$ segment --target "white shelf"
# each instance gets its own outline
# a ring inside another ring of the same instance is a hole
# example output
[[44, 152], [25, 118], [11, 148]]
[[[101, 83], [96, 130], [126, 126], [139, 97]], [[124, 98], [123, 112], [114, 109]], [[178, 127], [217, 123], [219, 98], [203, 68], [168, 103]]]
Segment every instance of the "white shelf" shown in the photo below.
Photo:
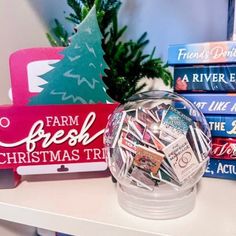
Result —
[[29, 226], [24, 225], [11, 222], [2, 220], [0, 220], [0, 235], [3, 236], [35, 236], [36, 234], [36, 228]]
[[61, 232], [82, 236], [102, 235], [105, 236], [140, 236], [157, 235], [161, 234], [177, 236], [222, 235], [226, 236], [231, 235], [236, 235], [236, 181], [223, 180], [217, 179], [203, 178], [199, 185], [196, 204], [194, 210], [186, 216], [177, 219], [169, 220], [148, 220], [136, 217], [127, 213], [118, 206], [115, 183], [113, 184], [110, 177], [90, 178], [84, 174], [78, 174], [72, 176], [64, 175], [62, 179], [58, 179], [58, 176], [51, 176], [49, 181], [47, 176], [43, 177], [33, 176], [29, 177], [16, 188], [7, 190], [0, 190], [0, 218], [5, 220]]

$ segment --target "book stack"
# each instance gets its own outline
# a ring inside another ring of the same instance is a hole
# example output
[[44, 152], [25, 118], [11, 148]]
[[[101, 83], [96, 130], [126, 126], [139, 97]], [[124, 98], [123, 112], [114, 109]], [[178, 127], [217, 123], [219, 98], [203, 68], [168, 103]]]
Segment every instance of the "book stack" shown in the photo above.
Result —
[[227, 17], [228, 15], [227, 24], [227, 40], [235, 40], [236, 38], [236, 24], [235, 9], [236, 11], [235, 3], [236, 5], [235, 0], [228, 0], [228, 13]]
[[168, 54], [168, 63], [173, 66], [174, 88], [175, 92], [179, 93], [197, 106], [202, 111], [206, 118], [210, 127], [212, 136], [212, 150], [210, 154], [210, 161], [204, 176], [236, 180], [236, 42], [232, 41], [226, 41], [224, 42], [216, 42], [176, 45], [169, 46]]

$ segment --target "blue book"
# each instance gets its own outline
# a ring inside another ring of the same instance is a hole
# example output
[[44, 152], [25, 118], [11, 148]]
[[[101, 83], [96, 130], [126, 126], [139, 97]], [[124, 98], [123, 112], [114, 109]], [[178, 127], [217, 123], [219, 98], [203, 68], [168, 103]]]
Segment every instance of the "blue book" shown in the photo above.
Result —
[[207, 121], [210, 127], [212, 137], [226, 137], [235, 138], [236, 136], [236, 116], [224, 115], [205, 115]]
[[235, 0], [229, 0], [228, 3], [228, 11], [227, 28], [227, 40], [234, 40], [235, 38], [235, 33], [236, 35], [235, 29], [236, 31], [235, 20], [236, 20], [235, 17]]
[[236, 65], [232, 65], [228, 64], [228, 65], [223, 64], [221, 65], [209, 65], [187, 66], [175, 67], [173, 75], [174, 77], [174, 87], [175, 91], [179, 92], [192, 91], [205, 91], [228, 92], [235, 92], [236, 88]]
[[223, 63], [227, 63], [236, 62], [236, 41], [222, 41], [220, 42], [208, 42], [202, 43], [184, 44], [170, 45], [168, 49], [168, 65], [193, 64], [208, 64]]
[[227, 179], [236, 180], [236, 160], [226, 160], [210, 158], [210, 160], [207, 168], [204, 175], [205, 177], [209, 177]]
[[197, 107], [205, 114], [217, 114], [228, 115], [233, 114], [231, 115], [236, 115], [236, 93], [234, 94], [220, 93], [219, 94], [215, 93], [211, 94], [207, 93], [185, 93], [180, 95], [184, 97], [191, 102]]

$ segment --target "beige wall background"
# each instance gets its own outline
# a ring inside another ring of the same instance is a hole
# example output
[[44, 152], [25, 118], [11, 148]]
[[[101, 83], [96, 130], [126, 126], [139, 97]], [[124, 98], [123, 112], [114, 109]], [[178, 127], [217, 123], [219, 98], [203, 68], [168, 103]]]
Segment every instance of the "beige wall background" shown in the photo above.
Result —
[[45, 36], [45, 32], [47, 32], [47, 28], [44, 24], [40, 19], [38, 15], [27, 0], [0, 0], [0, 20], [1, 24], [0, 49], [0, 71], [1, 69], [0, 78], [0, 104], [6, 104], [10, 103], [10, 99], [8, 97], [8, 93], [10, 86], [10, 80], [8, 62], [9, 55], [13, 52], [19, 49], [33, 47], [44, 46], [48, 46], [49, 44]]
[[[179, 43], [188, 43], [226, 40], [228, 0], [180, 0], [176, 1], [172, 0], [149, 0], [145, 1], [141, 0], [121, 0], [123, 2], [119, 17], [121, 25], [128, 24], [127, 39], [137, 39], [143, 32], [147, 31], [150, 42], [145, 52], [150, 53], [155, 45], [157, 48], [157, 55], [161, 57], [166, 61], [167, 57], [168, 45]], [[45, 34], [52, 25], [54, 17], [59, 19], [67, 29], [74, 28], [70, 25], [66, 24], [65, 17], [71, 10], [66, 3], [67, 0], [0, 0], [0, 60], [0, 104], [5, 104], [10, 103], [8, 96], [8, 91], [10, 87], [10, 81], [8, 63], [8, 59], [10, 54], [18, 49], [45, 46], [50, 46]], [[158, 85], [158, 89], [163, 88]]]

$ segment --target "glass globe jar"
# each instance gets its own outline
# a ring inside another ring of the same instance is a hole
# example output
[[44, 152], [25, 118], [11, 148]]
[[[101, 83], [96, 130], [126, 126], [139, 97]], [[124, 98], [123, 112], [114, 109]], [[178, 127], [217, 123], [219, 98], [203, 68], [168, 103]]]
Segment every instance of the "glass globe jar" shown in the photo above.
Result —
[[194, 206], [196, 195], [196, 185], [205, 172], [209, 159], [208, 155], [211, 148], [211, 139], [209, 126], [205, 118], [196, 106], [181, 96], [175, 93], [164, 91], [150, 91], [132, 96], [126, 103], [118, 106], [109, 118], [108, 122], [104, 135], [104, 143], [106, 152], [106, 156], [109, 168], [112, 174], [117, 181], [118, 200], [121, 207], [127, 211], [135, 215], [146, 218], [157, 219], [164, 219], [175, 218], [186, 214], [192, 210]]

